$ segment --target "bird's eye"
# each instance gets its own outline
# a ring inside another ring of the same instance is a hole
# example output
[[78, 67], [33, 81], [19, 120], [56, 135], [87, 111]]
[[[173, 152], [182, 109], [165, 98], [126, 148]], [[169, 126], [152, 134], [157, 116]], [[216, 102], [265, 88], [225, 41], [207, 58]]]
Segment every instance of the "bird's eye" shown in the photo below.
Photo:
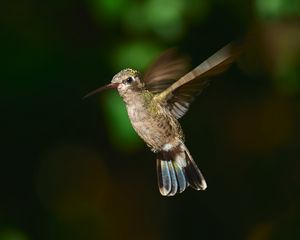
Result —
[[126, 83], [130, 84], [131, 83], [132, 83], [134, 79], [132, 78], [134, 77], [129, 77], [126, 79]]

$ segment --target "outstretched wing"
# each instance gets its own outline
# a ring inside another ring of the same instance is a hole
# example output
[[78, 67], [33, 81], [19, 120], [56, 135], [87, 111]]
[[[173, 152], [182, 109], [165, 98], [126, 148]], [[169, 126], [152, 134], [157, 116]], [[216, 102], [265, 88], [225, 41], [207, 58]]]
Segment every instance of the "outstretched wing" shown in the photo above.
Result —
[[156, 96], [156, 99], [161, 102], [165, 102], [167, 106], [172, 113], [177, 119], [181, 117], [186, 113], [188, 109], [190, 104], [199, 93], [207, 86], [209, 77], [217, 75], [226, 70], [233, 61], [238, 57], [242, 50], [242, 48], [232, 44], [228, 44], [223, 48], [210, 57], [194, 69], [185, 75], [175, 82], [165, 90]]
[[188, 70], [188, 62], [186, 58], [180, 57], [176, 55], [176, 51], [173, 49], [169, 49], [161, 55], [156, 60], [150, 67], [144, 75], [143, 80], [145, 84], [147, 89], [153, 93], [159, 93], [163, 91], [169, 87], [173, 83], [182, 77]]

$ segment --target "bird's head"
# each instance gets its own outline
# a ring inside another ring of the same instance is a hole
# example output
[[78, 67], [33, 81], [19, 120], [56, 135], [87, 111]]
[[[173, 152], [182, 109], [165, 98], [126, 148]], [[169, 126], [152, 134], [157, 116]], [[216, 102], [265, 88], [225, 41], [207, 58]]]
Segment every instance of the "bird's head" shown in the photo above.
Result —
[[128, 94], [135, 92], [141, 91], [144, 87], [144, 85], [142, 81], [141, 82], [140, 74], [138, 71], [131, 69], [127, 68], [129, 69], [124, 69], [122, 70], [114, 76], [110, 84], [108, 84], [93, 91], [85, 96], [84, 98], [88, 97], [104, 90], [112, 88], [117, 89], [121, 97], [125, 97]]
[[123, 70], [122, 70], [114, 76], [111, 82], [111, 84], [115, 84], [118, 91], [121, 96], [123, 96], [127, 94], [130, 94], [130, 92], [134, 92], [142, 90], [144, 88], [144, 84], [142, 82], [140, 77], [140, 73], [138, 71], [131, 69], [125, 69]]

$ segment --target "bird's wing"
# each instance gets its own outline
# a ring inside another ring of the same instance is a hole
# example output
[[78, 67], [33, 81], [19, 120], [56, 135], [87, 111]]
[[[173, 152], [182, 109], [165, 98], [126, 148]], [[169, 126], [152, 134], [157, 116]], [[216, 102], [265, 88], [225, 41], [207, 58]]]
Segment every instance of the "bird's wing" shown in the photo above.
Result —
[[155, 96], [156, 100], [162, 103], [165, 103], [171, 112], [177, 119], [181, 117], [186, 113], [188, 109], [190, 104], [197, 95], [202, 91], [205, 86], [207, 86], [209, 77], [216, 75], [226, 70], [233, 61], [238, 57], [242, 50], [242, 48], [233, 44], [228, 44], [220, 50], [206, 60], [194, 69], [182, 77], [162, 92]]
[[176, 55], [176, 51], [173, 49], [169, 49], [159, 56], [150, 67], [146, 73], [144, 74], [143, 81], [145, 83], [146, 89], [153, 93], [160, 93], [165, 90], [181, 77], [188, 71], [188, 62], [186, 58], [180, 57]]

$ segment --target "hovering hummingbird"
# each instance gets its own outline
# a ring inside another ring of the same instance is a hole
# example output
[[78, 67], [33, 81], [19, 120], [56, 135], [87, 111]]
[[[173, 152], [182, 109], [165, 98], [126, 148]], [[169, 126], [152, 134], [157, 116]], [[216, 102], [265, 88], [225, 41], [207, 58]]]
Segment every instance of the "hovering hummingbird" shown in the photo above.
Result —
[[184, 191], [189, 185], [196, 190], [204, 190], [208, 187], [202, 174], [184, 143], [184, 135], [181, 127], [178, 121], [187, 111], [191, 103], [194, 99], [203, 89], [208, 83], [208, 78], [224, 71], [236, 59], [240, 52], [240, 48], [232, 44], [228, 44], [191, 71], [187, 73], [187, 62], [185, 58], [181, 58], [176, 55], [174, 50], [169, 50], [164, 53], [157, 59], [143, 76], [137, 71], [130, 68], [122, 70], [114, 76], [110, 84], [95, 90], [84, 97], [85, 98], [109, 88], [117, 89], [126, 106], [129, 118], [133, 127], [137, 133], [145, 142], [157, 156], [157, 170], [158, 184], [160, 192], [163, 196], [171, 196]]

